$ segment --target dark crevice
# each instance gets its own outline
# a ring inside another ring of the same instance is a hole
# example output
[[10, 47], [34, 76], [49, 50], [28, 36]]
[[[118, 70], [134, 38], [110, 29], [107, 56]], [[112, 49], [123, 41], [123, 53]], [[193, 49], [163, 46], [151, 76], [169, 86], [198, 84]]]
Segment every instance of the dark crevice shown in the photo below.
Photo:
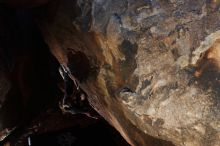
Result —
[[89, 61], [89, 60], [86, 55], [79, 51], [78, 52], [70, 53], [68, 53], [68, 66], [71, 71], [71, 72], [78, 80], [82, 82], [83, 81], [85, 81], [89, 76], [91, 71], [91, 67]]

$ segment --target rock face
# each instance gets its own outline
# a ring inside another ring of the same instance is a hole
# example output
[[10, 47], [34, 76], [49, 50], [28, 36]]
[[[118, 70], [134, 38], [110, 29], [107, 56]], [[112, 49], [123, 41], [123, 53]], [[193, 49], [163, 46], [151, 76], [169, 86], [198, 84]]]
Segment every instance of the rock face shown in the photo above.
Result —
[[78, 81], [82, 89], [87, 93], [90, 103], [108, 122], [112, 124], [131, 145], [141, 146], [166, 145], [171, 145], [171, 143], [163, 141], [157, 141], [150, 136], [172, 142], [176, 146], [216, 146], [220, 145], [220, 93], [219, 89], [220, 53], [220, 22], [219, 0], [197, 0], [193, 1], [187, 0], [107, 0], [78, 0], [74, 1], [70, 0], [61, 1], [57, 0], [50, 3], [46, 8], [36, 11], [36, 18], [44, 36], [53, 54], [61, 64], [69, 68]]

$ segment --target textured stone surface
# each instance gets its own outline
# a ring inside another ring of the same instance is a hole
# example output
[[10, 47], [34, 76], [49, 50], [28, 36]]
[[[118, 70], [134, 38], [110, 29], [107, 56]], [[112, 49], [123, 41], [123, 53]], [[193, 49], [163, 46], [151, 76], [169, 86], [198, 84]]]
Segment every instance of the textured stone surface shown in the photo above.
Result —
[[48, 7], [37, 12], [38, 21], [44, 36], [53, 54], [58, 60], [62, 64], [70, 68], [74, 76], [79, 79], [80, 85], [88, 95], [90, 103], [107, 121], [113, 125], [130, 144], [142, 146], [146, 145], [150, 146], [157, 145], [172, 145], [163, 141], [157, 141], [149, 136], [150, 135], [157, 138], [169, 141], [178, 146], [216, 146], [220, 145], [219, 77], [220, 61], [220, 47], [219, 36], [220, 23], [219, 0], [197, 0], [193, 1], [187, 0], [97, 0], [78, 0], [76, 1], [67, 0], [51, 2]]

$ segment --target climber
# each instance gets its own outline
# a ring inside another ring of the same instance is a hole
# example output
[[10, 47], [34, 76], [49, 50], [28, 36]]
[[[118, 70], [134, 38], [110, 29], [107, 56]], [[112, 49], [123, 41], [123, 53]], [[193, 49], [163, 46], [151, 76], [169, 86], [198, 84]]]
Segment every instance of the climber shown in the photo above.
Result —
[[[61, 103], [60, 102], [60, 107], [62, 111], [66, 113], [77, 114], [84, 114], [88, 116], [89, 117], [97, 119], [96, 117], [92, 116], [91, 115], [88, 111], [88, 109], [86, 106], [86, 95], [80, 88], [77, 82], [77, 81], [72, 75], [69, 69], [67, 68], [63, 65], [61, 65], [61, 67], [59, 69], [60, 74], [62, 77], [64, 81], [64, 96]], [[74, 91], [74, 86], [76, 89], [76, 91]], [[69, 100], [70, 102], [67, 101]]]

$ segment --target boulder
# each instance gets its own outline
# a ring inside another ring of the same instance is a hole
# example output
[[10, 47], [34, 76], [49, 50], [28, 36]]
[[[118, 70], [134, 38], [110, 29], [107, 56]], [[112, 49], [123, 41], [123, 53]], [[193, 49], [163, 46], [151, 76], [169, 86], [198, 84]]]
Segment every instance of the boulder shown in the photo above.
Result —
[[[37, 10], [35, 17], [46, 41], [50, 48], [52, 54], [56, 57], [60, 64], [66, 66], [77, 80], [81, 88], [87, 93], [89, 102], [99, 114], [103, 116], [108, 122], [118, 130], [121, 134], [131, 145], [142, 146], [163, 146], [172, 145], [170, 142], [177, 146], [216, 146], [220, 145], [220, 94], [219, 90], [220, 52], [220, 29], [219, 0], [196, 0], [192, 1], [188, 0], [107, 0], [64, 0], [66, 1], [57, 0], [52, 2], [46, 7]], [[153, 139], [152, 136], [162, 141]]]

